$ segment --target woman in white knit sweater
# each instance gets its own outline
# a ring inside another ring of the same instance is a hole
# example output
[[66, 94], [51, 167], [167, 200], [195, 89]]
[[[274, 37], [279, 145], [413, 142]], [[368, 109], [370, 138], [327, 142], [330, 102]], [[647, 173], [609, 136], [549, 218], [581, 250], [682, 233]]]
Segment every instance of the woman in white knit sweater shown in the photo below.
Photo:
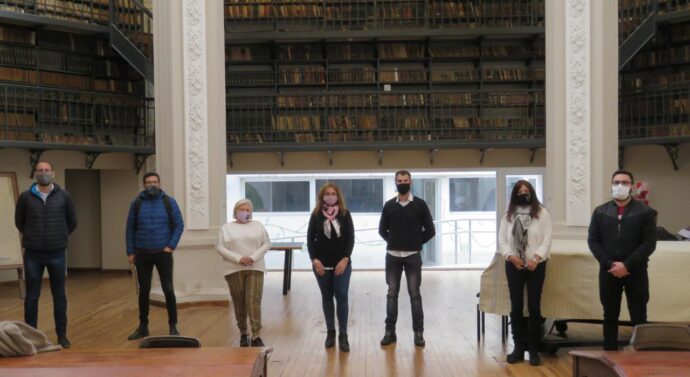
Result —
[[[228, 285], [233, 304], [238, 327], [241, 333], [240, 347], [263, 347], [264, 343], [260, 337], [261, 323], [261, 303], [263, 290], [265, 266], [264, 256], [271, 246], [268, 234], [261, 223], [252, 220], [253, 205], [249, 199], [241, 199], [235, 205], [233, 211], [233, 217], [235, 221], [224, 224], [219, 232], [216, 248], [221, 255], [223, 262], [221, 267]], [[251, 325], [251, 342], [247, 326], [247, 316]]]
[[[507, 363], [516, 363], [524, 360], [524, 352], [527, 347], [531, 366], [541, 364], [537, 347], [540, 339], [542, 319], [540, 305], [542, 289], [545, 278], [545, 270], [551, 244], [551, 234], [552, 228], [549, 213], [540, 203], [533, 187], [528, 181], [520, 180], [513, 187], [507, 212], [502, 218], [499, 231], [499, 249], [506, 261], [505, 265], [511, 301], [511, 327], [514, 343], [514, 351], [507, 356]], [[527, 288], [529, 318], [526, 330], [523, 312], [523, 295], [525, 284]]]

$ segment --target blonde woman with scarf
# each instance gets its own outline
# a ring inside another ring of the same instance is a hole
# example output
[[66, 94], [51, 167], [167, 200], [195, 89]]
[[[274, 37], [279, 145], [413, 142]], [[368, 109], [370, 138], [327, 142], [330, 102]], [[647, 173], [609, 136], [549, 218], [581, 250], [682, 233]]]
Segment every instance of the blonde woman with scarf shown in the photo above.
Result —
[[[351, 265], [350, 258], [354, 245], [354, 228], [352, 218], [346, 207], [342, 193], [338, 186], [332, 183], [326, 183], [320, 189], [317, 197], [316, 204], [311, 216], [307, 233], [307, 242], [309, 254], [312, 261], [314, 273], [322, 295], [322, 306], [327, 328], [326, 349], [335, 346], [335, 317], [337, 312], [339, 331], [338, 341], [341, 352], [349, 352], [350, 348], [347, 333], [348, 311], [348, 295], [351, 272]], [[337, 311], [333, 301], [334, 296], [337, 303]]]
[[[542, 319], [540, 305], [542, 289], [545, 277], [545, 270], [551, 244], [551, 221], [548, 211], [540, 204], [533, 187], [528, 181], [520, 180], [513, 187], [507, 212], [501, 220], [499, 232], [499, 250], [505, 259], [506, 270], [511, 302], [511, 327], [514, 343], [514, 351], [506, 357], [508, 363], [516, 363], [524, 360], [525, 349], [529, 350], [529, 361], [532, 366], [541, 365], [540, 357], [537, 348], [540, 340]], [[526, 325], [523, 315], [523, 292], [526, 284], [527, 290], [529, 318]]]

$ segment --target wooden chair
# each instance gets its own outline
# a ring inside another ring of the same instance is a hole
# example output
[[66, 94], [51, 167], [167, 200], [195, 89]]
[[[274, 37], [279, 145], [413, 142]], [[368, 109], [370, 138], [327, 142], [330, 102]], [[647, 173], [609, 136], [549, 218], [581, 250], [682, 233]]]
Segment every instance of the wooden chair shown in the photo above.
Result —
[[201, 347], [200, 341], [196, 338], [183, 336], [150, 336], [143, 339], [140, 344], [138, 348], [197, 348]]
[[630, 343], [631, 348], [636, 351], [653, 350], [683, 350], [690, 351], [690, 329], [687, 325], [671, 324], [660, 324], [644, 324], [635, 326]]

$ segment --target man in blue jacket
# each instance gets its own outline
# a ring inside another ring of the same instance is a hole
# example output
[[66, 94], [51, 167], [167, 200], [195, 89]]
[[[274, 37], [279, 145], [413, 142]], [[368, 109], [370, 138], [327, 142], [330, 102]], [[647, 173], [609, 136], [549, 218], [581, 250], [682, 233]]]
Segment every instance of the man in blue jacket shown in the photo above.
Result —
[[29, 190], [23, 192], [18, 199], [15, 212], [15, 224], [22, 236], [22, 245], [24, 249], [24, 269], [26, 276], [26, 295], [24, 303], [25, 323], [37, 329], [38, 307], [44, 269], [48, 270], [51, 292], [53, 299], [55, 327], [59, 345], [68, 349], [71, 345], [67, 337], [67, 301], [65, 287], [66, 265], [65, 251], [69, 235], [76, 229], [77, 223], [76, 210], [70, 195], [53, 182], [54, 174], [52, 163], [41, 161], [35, 167], [34, 173], [37, 183], [33, 184]]
[[132, 340], [149, 336], [148, 324], [149, 300], [153, 267], [157, 269], [166, 302], [170, 335], [179, 335], [177, 328], [177, 315], [176, 300], [173, 285], [173, 258], [172, 253], [176, 248], [184, 229], [184, 224], [180, 210], [175, 200], [163, 192], [160, 187], [160, 178], [158, 173], [145, 173], [143, 180], [145, 188], [131, 203], [127, 221], [126, 239], [128, 260], [136, 266], [139, 289], [139, 326], [127, 339]]

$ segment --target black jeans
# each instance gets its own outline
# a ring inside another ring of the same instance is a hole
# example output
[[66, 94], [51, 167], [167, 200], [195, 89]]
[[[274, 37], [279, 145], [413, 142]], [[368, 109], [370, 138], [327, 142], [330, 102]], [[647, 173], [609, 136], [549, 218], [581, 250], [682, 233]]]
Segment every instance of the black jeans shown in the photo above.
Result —
[[150, 293], [153, 268], [155, 266], [159, 275], [163, 292], [165, 296], [169, 324], [173, 325], [177, 323], [177, 313], [176, 300], [173, 285], [173, 258], [172, 253], [162, 252], [156, 253], [140, 253], [136, 254], [135, 261], [139, 285], [139, 314], [140, 324], [144, 325], [148, 325], [149, 303], [149, 297]]
[[[524, 350], [526, 347], [532, 351], [536, 350], [541, 336], [541, 327], [542, 323], [541, 310], [541, 298], [543, 285], [545, 278], [546, 262], [539, 263], [534, 271], [530, 271], [526, 269], [519, 270], [510, 262], [506, 261], [505, 265], [511, 303], [511, 326], [515, 347]], [[524, 312], [524, 290], [525, 284], [527, 288], [528, 305], [529, 317], [527, 323], [527, 329], [525, 329]], [[526, 338], [527, 344], [524, 343]]]
[[48, 270], [50, 284], [53, 301], [53, 310], [56, 332], [58, 336], [65, 336], [67, 328], [67, 302], [65, 286], [66, 265], [65, 250], [46, 252], [26, 250], [24, 254], [24, 267], [26, 283], [26, 294], [24, 302], [24, 311], [25, 323], [37, 329], [38, 311], [38, 304], [41, 290], [44, 268]]
[[421, 284], [421, 277], [422, 261], [420, 252], [406, 257], [398, 257], [386, 254], [386, 279], [388, 287], [387, 300], [387, 316], [385, 322], [387, 331], [395, 332], [396, 325], [398, 314], [398, 296], [400, 288], [400, 284], [403, 270], [405, 273], [408, 291], [410, 297], [413, 325], [413, 329], [415, 332], [424, 330], [424, 319], [421, 294], [420, 290]]
[[631, 321], [633, 325], [642, 324], [646, 323], [647, 319], [647, 310], [646, 306], [649, 300], [649, 288], [648, 275], [646, 267], [631, 272], [629, 276], [618, 278], [607, 272], [607, 268], [601, 267], [599, 276], [600, 298], [604, 311], [604, 322], [603, 326], [604, 344], [604, 350], [618, 350], [618, 320], [621, 308], [621, 300], [624, 289]]
[[[348, 301], [348, 296], [349, 286], [352, 269], [351, 264], [348, 264], [342, 275], [336, 276], [334, 270], [326, 270], [324, 276], [320, 276], [314, 271], [315, 276], [321, 292], [322, 298], [322, 304], [327, 330], [335, 330], [335, 316], [337, 312], [339, 328], [339, 333], [343, 334], [347, 334], [348, 315], [349, 310]], [[333, 301], [334, 296], [337, 303], [337, 311]]]

